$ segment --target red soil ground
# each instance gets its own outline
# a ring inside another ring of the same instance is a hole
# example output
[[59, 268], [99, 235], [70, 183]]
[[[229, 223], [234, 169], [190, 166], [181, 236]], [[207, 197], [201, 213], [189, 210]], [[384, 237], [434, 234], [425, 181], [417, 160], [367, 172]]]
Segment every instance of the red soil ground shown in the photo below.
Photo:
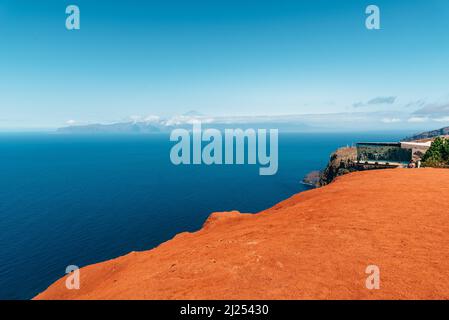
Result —
[[[193, 233], [183, 233], [154, 249], [143, 252], [133, 252], [120, 258], [81, 268], [81, 290], [67, 290], [63, 277], [35, 299], [441, 299], [449, 299], [449, 169], [396, 169], [389, 170], [358, 172], [341, 177], [328, 186], [299, 194], [261, 213], [252, 215], [233, 212], [212, 214], [201, 231]], [[380, 267], [380, 290], [367, 290], [365, 268], [372, 264]]]

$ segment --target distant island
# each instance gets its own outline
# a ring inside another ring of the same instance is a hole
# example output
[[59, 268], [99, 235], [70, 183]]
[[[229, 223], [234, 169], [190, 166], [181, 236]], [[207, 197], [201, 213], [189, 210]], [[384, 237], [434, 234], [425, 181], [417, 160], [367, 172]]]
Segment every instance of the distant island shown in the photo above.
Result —
[[126, 123], [103, 124], [96, 124], [73, 126], [69, 126], [56, 129], [58, 133], [73, 134], [119, 134], [124, 133], [128, 134], [147, 133], [155, 133], [167, 131], [165, 127], [143, 122], [124, 122]]
[[81, 125], [71, 125], [59, 128], [55, 132], [63, 134], [141, 134], [164, 133], [170, 132], [174, 129], [178, 128], [191, 129], [194, 123], [201, 123], [203, 128], [214, 128], [220, 130], [237, 127], [243, 129], [251, 128], [264, 129], [281, 128], [285, 132], [298, 132], [313, 130], [310, 126], [304, 123], [303, 119], [299, 116], [277, 116], [273, 117], [263, 116], [220, 117], [210, 117], [194, 112], [189, 112], [182, 115], [166, 118], [162, 118], [155, 116], [144, 119], [106, 124], [101, 123]]

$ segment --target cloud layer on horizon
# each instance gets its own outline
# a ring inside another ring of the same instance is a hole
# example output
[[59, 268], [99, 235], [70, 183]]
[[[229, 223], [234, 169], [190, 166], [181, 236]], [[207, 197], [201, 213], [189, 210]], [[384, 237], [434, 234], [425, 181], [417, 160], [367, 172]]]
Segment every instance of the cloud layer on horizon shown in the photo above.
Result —
[[379, 96], [369, 100], [366, 102], [357, 102], [353, 104], [353, 107], [356, 108], [364, 107], [368, 106], [377, 105], [382, 105], [384, 104], [389, 105], [394, 104], [397, 98], [396, 96]]
[[431, 116], [436, 117], [440, 117], [449, 116], [449, 103], [445, 103], [447, 104], [428, 104], [417, 110], [412, 114], [416, 115]]

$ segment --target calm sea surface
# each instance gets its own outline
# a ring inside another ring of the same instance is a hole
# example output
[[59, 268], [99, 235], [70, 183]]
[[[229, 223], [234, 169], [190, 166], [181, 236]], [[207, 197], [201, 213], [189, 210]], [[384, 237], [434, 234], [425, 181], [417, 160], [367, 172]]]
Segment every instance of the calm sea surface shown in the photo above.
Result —
[[233, 210], [255, 213], [308, 188], [299, 182], [310, 171], [320, 169], [326, 165], [330, 153], [337, 148], [360, 141], [396, 141], [411, 133], [303, 134], [281, 134], [279, 140], [279, 170], [275, 176], [259, 176], [259, 165], [173, 166], [168, 158], [172, 144], [167, 135], [123, 136], [81, 136], [46, 134], [0, 134], [0, 299], [28, 299], [47, 288], [52, 282], [63, 276], [68, 265], [83, 266], [120, 256], [132, 251], [147, 250], [171, 238], [179, 232], [198, 230], [211, 212]]

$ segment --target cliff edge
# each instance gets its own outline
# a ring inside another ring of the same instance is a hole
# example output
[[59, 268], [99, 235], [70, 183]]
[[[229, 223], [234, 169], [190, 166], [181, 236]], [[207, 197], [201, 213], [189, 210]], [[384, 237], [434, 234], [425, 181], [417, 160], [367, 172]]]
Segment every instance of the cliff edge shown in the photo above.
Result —
[[359, 171], [364, 168], [356, 166], [357, 160], [357, 151], [355, 147], [342, 147], [333, 152], [330, 157], [329, 161], [324, 170], [320, 171], [313, 171], [306, 175], [302, 181], [302, 183], [315, 187], [321, 187], [331, 183], [333, 181], [338, 177], [352, 172]]
[[328, 184], [335, 180], [339, 176], [347, 174], [351, 172], [358, 171], [354, 165], [357, 160], [357, 151], [355, 147], [342, 147], [332, 153], [328, 164], [324, 170], [320, 174], [318, 182], [315, 186], [323, 186]]
[[[449, 203], [446, 198], [449, 193], [449, 169], [397, 169], [354, 172], [337, 178], [331, 185], [298, 194], [259, 214], [215, 213], [207, 221], [204, 228], [194, 233], [183, 233], [149, 251], [135, 252], [115, 259], [85, 267], [80, 270], [81, 280], [79, 290], [67, 290], [63, 277], [34, 299], [449, 299]], [[380, 271], [380, 289], [366, 289], [367, 265], [377, 265]]]

